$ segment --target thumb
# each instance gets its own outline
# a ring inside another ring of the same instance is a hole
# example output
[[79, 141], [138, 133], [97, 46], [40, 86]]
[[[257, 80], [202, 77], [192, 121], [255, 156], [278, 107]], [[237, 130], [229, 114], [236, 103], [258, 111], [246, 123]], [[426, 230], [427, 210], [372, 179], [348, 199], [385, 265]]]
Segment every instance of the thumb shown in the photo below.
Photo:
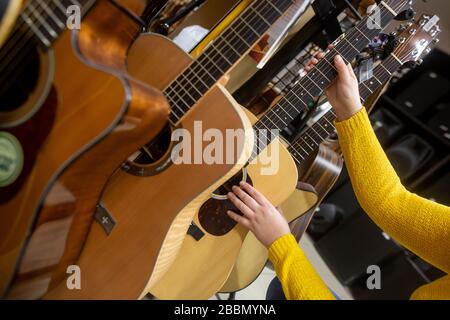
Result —
[[346, 80], [347, 79], [350, 77], [349, 70], [346, 65], [344, 61], [340, 55], [336, 55], [334, 59], [334, 63], [339, 76], [342, 80]]

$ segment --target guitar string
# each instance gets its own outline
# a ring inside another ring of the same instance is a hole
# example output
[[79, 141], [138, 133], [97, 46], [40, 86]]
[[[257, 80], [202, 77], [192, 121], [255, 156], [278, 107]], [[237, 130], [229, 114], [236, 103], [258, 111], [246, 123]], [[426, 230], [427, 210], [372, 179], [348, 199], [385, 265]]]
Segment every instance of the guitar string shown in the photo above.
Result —
[[[321, 117], [315, 124], [305, 130], [288, 148], [291, 153], [296, 161], [299, 165], [313, 152], [317, 150], [321, 143], [329, 137], [335, 130], [335, 128], [332, 122], [335, 120], [336, 116], [332, 108], [323, 115]], [[329, 132], [322, 126], [321, 121], [325, 120], [329, 125], [329, 127], [332, 131]], [[320, 134], [313, 128], [321, 128], [325, 132], [324, 136]], [[389, 80], [390, 71], [387, 78], [377, 87], [382, 86], [385, 82]], [[395, 70], [400, 66], [394, 64], [394, 68], [387, 67], [390, 69]], [[382, 71], [384, 67], [380, 66], [376, 71]], [[312, 148], [308, 142], [308, 136], [312, 142]], [[367, 97], [371, 94], [369, 93], [364, 96], [363, 100], [367, 99]], [[303, 146], [305, 146], [307, 145], [310, 150], [306, 150]], [[389, 64], [389, 60], [388, 63], [383, 62], [383, 64], [387, 66]], [[363, 83], [361, 83], [360, 87], [363, 87]], [[314, 138], [314, 133], [318, 137]], [[304, 154], [300, 151], [303, 150]], [[300, 156], [301, 160], [297, 157]]]
[[[20, 16], [20, 22], [16, 23], [17, 28], [14, 34], [0, 52], [1, 53], [0, 82], [4, 84], [0, 89], [0, 95], [2, 95], [14, 82], [20, 75], [20, 73], [27, 64], [22, 62], [26, 58], [28, 58], [32, 48], [26, 46], [27, 50], [21, 50], [24, 46], [29, 44], [34, 37], [34, 33], [30, 26], [25, 21], [23, 17], [24, 13], [28, 17], [31, 12], [26, 12], [30, 7], [31, 3], [29, 3], [23, 10]], [[39, 20], [33, 20], [34, 18], [30, 16], [30, 20], [33, 24]], [[14, 75], [11, 77], [11, 72]], [[39, 14], [43, 12], [40, 10]], [[26, 27], [25, 31], [22, 30]], [[8, 63], [12, 61], [14, 63]]]
[[[336, 116], [333, 110], [334, 109], [330, 109], [315, 123], [310, 127], [305, 129], [303, 133], [289, 145], [290, 152], [299, 155], [302, 159], [300, 160], [294, 156], [294, 158], [299, 165], [301, 162], [313, 152], [318, 149], [315, 149], [334, 132], [335, 128], [332, 122], [335, 120]], [[389, 80], [390, 75], [398, 69], [398, 62], [396, 61], [390, 57], [374, 70], [374, 77], [380, 83], [375, 90], [377, 89]], [[314, 143], [315, 147], [309, 153], [302, 147], [305, 145], [309, 145], [306, 140], [308, 138], [300, 137], [306, 133]], [[323, 128], [320, 121], [324, 119], [330, 124], [330, 128], [333, 132], [329, 132], [324, 128]], [[325, 136], [320, 135], [314, 128], [314, 126], [318, 126], [326, 133]], [[362, 83], [359, 85], [360, 93], [365, 85], [372, 80], [370, 79]], [[361, 95], [362, 100], [366, 100], [373, 91], [369, 90], [365, 96]], [[313, 130], [319, 139], [315, 139], [307, 132]], [[389, 73], [386, 80], [379, 80], [383, 75], [385, 73]], [[300, 148], [305, 151], [305, 156], [298, 149]], [[331, 115], [329, 120], [328, 117]]]
[[[259, 29], [262, 26], [267, 24], [255, 15], [251, 17], [252, 20], [242, 19], [245, 15], [252, 10], [262, 11], [264, 9], [270, 9], [272, 5], [265, 0], [247, 7], [249, 8], [240, 14], [238, 22], [232, 24], [222, 32], [222, 35], [217, 38], [213, 43], [213, 47], [211, 47], [213, 55], [209, 56], [207, 51], [195, 61], [190, 67], [195, 69], [188, 70], [186, 78], [190, 78], [187, 76], [191, 72], [197, 68], [195, 65], [196, 62], [200, 64], [205, 63], [205, 59], [207, 64], [217, 64], [213, 61], [218, 57], [221, 58], [228, 53], [234, 51], [233, 46], [239, 50], [242, 50], [242, 45], [247, 47], [246, 49], [251, 48], [246, 41], [239, 41], [240, 39], [239, 34], [234, 29], [243, 26], [244, 30], [246, 30], [246, 34], [252, 35], [251, 27], [245, 25], [248, 24], [252, 24], [255, 29]], [[227, 43], [226, 51], [221, 51], [214, 47], [214, 43], [220, 43], [221, 41]], [[170, 90], [175, 91], [179, 91], [174, 88], [181, 87], [176, 78], [173, 82], [176, 86], [169, 85], [166, 91], [170, 96]], [[178, 122], [190, 108], [186, 110], [179, 108], [182, 113], [181, 117], [175, 114]], [[219, 71], [219, 75], [223, 75], [225, 73], [223, 69], [216, 65], [216, 69]], [[188, 106], [189, 104], [182, 100], [183, 94], [180, 98], [181, 102]], [[236, 41], [240, 45], [239, 48], [235, 45]], [[219, 77], [215, 76], [215, 81], [217, 81]], [[230, 66], [225, 66], [225, 69], [229, 69]], [[258, 24], [254, 24], [256, 22], [261, 22]], [[204, 79], [201, 75], [200, 78]], [[227, 35], [226, 33], [230, 31]]]
[[[326, 130], [321, 127], [323, 131], [324, 129], [324, 131]], [[314, 139], [310, 139], [313, 141], [314, 143]], [[309, 145], [307, 146], [312, 149]], [[370, 89], [369, 92], [372, 92]], [[320, 135], [318, 134], [318, 136], [322, 136]], [[301, 149], [306, 150], [304, 148]], [[330, 125], [332, 126], [331, 122]], [[267, 145], [266, 143], [265, 147]], [[314, 128], [313, 129], [315, 132]], [[319, 124], [320, 126], [320, 123]], [[306, 143], [306, 140], [305, 141]]]
[[[22, 15], [26, 14], [29, 19], [33, 22], [38, 22], [39, 18], [34, 14], [31, 8], [32, 4], [30, 2], [23, 10], [21, 14], [21, 20], [19, 24], [22, 28], [23, 26], [27, 27], [27, 31], [22, 34], [14, 34], [13, 38], [10, 39], [8, 46], [16, 48], [16, 52], [21, 49], [20, 44], [24, 45], [24, 42], [20, 43], [16, 43], [18, 39], [13, 39], [18, 36], [29, 35], [34, 36], [35, 34], [32, 28], [27, 24]], [[40, 1], [43, 0], [38, 0], [39, 5], [37, 7], [37, 13], [42, 17], [45, 10]], [[0, 60], [3, 60], [6, 54], [9, 54], [5, 49], [9, 47], [4, 47], [0, 52]], [[62, 5], [59, 1], [61, 0], [52, 0], [51, 3], [55, 5], [54, 10], [58, 6], [52, 1], [57, 1], [62, 7]], [[39, 28], [43, 26], [42, 23]], [[25, 12], [28, 10], [30, 12]], [[61, 12], [64, 14], [66, 12]], [[34, 12], [36, 13], [36, 9]], [[69, 0], [67, 1], [73, 1]], [[10, 41], [14, 40], [16, 41]]]
[[[278, 107], [279, 107], [284, 111], [285, 111], [283, 107], [281, 104], [286, 97], [287, 99], [287, 93], [286, 96], [281, 100], [277, 103], [277, 105], [270, 109], [254, 126], [254, 128], [256, 127], [259, 122], [263, 123], [264, 127], [267, 127], [264, 129], [269, 129], [270, 131], [270, 128], [264, 124], [265, 119], [266, 119], [275, 124], [275, 126], [279, 128], [278, 120], [276, 120], [276, 117], [280, 119], [282, 119], [273, 111]], [[309, 82], [307, 87], [304, 88], [305, 91], [309, 91], [318, 85], [313, 82]], [[265, 140], [270, 142], [271, 140], [266, 136], [264, 136]], [[262, 142], [265, 146], [269, 145], [263, 141], [259, 141], [260, 143]], [[347, 51], [352, 51], [351, 46], [345, 47], [350, 49]], [[305, 106], [306, 104], [303, 100], [299, 99]], [[283, 127], [287, 125], [284, 121], [282, 121], [283, 125]], [[390, 13], [385, 13], [387, 14], [383, 17], [385, 18]], [[289, 104], [293, 106], [293, 104], [288, 102]], [[337, 51], [336, 48], [332, 49]], [[289, 116], [289, 112], [285, 112], [288, 114]], [[293, 108], [298, 111], [295, 107]], [[291, 93], [294, 89], [290, 91]], [[332, 68], [335, 70], [333, 66]]]
[[[273, 121], [277, 121], [278, 122], [275, 118], [272, 118], [272, 116], [269, 112], [268, 117], [269, 121], [271, 121], [273, 124]], [[386, 10], [385, 15], [382, 14], [381, 19], [381, 20], [387, 16], [389, 16], [390, 12], [389, 14], [390, 11]], [[394, 7], [398, 10], [404, 6], [405, 5], [401, 3]], [[312, 86], [308, 86], [305, 91], [307, 91], [315, 87], [313, 83]], [[272, 111], [277, 107], [275, 106], [268, 112]], [[299, 99], [304, 104], [305, 104], [303, 100]], [[282, 104], [280, 103], [283, 102], [284, 98], [283, 100], [278, 103]], [[291, 93], [294, 90], [290, 90]], [[289, 94], [286, 94], [286, 98], [287, 96]], [[366, 16], [365, 20], [367, 18]], [[362, 34], [363, 35], [365, 36], [366, 35]]]
[[[189, 73], [193, 73], [192, 68], [196, 62], [201, 65], [203, 64], [206, 69], [206, 64], [211, 64], [216, 66], [215, 69], [217, 69], [219, 74], [216, 76], [214, 72], [209, 72], [214, 74], [214, 83], [211, 84], [210, 87], [225, 73], [217, 64], [216, 60], [223, 57], [231, 48], [226, 47], [226, 51], [225, 52], [218, 50], [211, 50], [214, 52], [209, 53], [207, 48], [205, 51], [199, 58], [190, 65], [182, 75], [186, 78], [191, 78]], [[171, 97], [171, 92], [176, 94], [181, 90], [177, 88], [182, 87], [179, 83], [179, 76], [169, 85], [165, 91], [167, 96]], [[179, 116], [175, 113], [176, 118], [177, 116], [177, 121], [182, 118], [184, 113], [188, 112], [175, 103], [175, 107], [179, 109], [181, 113], [181, 116]], [[189, 104], [183, 100], [184, 95], [180, 95], [179, 99], [171, 99], [175, 102], [178, 101], [184, 103], [187, 107]], [[220, 39], [230, 28], [226, 28], [219, 37]], [[239, 39], [234, 33], [230, 33], [233, 37], [232, 40]], [[244, 11], [240, 16], [240, 18], [245, 15], [248, 11]], [[239, 25], [243, 23], [241, 20], [238, 20]], [[207, 60], [207, 62], [203, 61], [201, 60]], [[200, 76], [201, 79], [205, 77]], [[258, 5], [262, 3], [257, 3]], [[233, 25], [231, 23], [230, 27]], [[174, 112], [176, 110], [171, 110]]]

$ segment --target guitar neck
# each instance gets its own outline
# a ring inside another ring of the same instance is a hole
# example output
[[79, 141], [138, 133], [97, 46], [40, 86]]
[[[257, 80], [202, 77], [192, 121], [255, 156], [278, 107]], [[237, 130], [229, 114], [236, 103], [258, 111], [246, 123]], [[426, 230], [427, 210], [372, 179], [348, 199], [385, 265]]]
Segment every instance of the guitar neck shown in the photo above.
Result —
[[168, 86], [164, 92], [171, 105], [171, 113], [169, 118], [172, 124], [177, 124], [180, 120], [212, 86], [216, 84], [219, 79], [230, 70], [233, 65], [264, 35], [274, 22], [286, 12], [292, 3], [292, 0], [255, 0], [243, 11], [241, 15], [232, 22], [183, 73]]
[[97, 0], [36, 0], [34, 1], [29, 1], [20, 14], [20, 20], [18, 23], [18, 28], [25, 27], [32, 31], [33, 38], [41, 47], [50, 48], [54, 42], [65, 29], [68, 16], [68, 8], [75, 5], [80, 10], [72, 12], [79, 12], [82, 17], [95, 2]]
[[374, 37], [380, 33], [401, 10], [406, 4], [402, 1], [396, 1], [392, 0], [383, 2], [378, 7], [377, 14], [367, 16], [338, 40], [335, 44], [333, 49], [329, 51], [321, 61], [304, 77], [270, 110], [253, 126], [254, 130], [262, 134], [256, 135], [258, 140], [256, 144], [252, 155], [249, 161], [255, 159], [259, 153], [263, 150], [278, 136], [280, 131], [283, 129], [300, 114], [306, 111], [313, 106], [315, 100], [336, 77], [337, 73], [334, 67], [334, 56], [341, 55], [344, 60], [349, 63], [365, 48]]
[[[336, 131], [333, 123], [336, 118], [334, 111], [330, 109], [323, 115], [312, 125], [303, 131], [299, 138], [292, 142], [288, 148], [295, 161], [300, 165], [301, 163], [317, 150], [318, 146], [326, 139]], [[372, 77], [359, 85], [360, 96], [362, 104], [363, 104], [369, 96], [389, 80], [392, 75], [402, 64], [394, 55], [390, 55], [389, 57], [374, 69]]]

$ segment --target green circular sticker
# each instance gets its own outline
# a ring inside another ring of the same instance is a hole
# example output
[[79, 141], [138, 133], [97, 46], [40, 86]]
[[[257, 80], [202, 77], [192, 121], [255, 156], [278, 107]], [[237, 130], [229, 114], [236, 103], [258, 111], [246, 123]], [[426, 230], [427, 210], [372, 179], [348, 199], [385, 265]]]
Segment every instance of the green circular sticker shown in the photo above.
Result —
[[23, 150], [20, 143], [17, 138], [12, 135], [8, 132], [0, 131], [0, 187], [4, 187], [10, 185], [17, 179], [21, 172], [23, 167]]

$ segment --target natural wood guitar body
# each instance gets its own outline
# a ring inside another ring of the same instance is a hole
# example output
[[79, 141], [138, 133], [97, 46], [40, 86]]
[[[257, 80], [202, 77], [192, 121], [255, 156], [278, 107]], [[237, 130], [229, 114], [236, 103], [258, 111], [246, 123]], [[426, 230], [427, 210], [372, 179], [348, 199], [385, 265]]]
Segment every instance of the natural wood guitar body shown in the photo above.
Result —
[[[7, 292], [7, 298], [39, 298], [65, 277], [67, 265], [76, 262], [87, 235], [103, 187], [111, 173], [134, 151], [156, 135], [165, 124], [168, 113], [168, 106], [163, 95], [158, 91], [134, 79], [126, 72], [126, 54], [130, 45], [139, 34], [139, 26], [108, 1], [99, 0], [84, 19], [80, 31], [74, 34], [66, 30], [53, 46], [55, 70], [51, 92], [38, 113], [49, 113], [52, 117], [35, 116], [23, 124], [22, 144], [34, 145], [41, 134], [40, 127], [49, 128], [42, 137], [42, 147], [36, 151], [35, 159], [29, 158], [29, 170], [17, 192], [11, 188], [12, 198], [0, 203], [0, 282], [2, 291], [6, 290], [17, 267], [17, 272]], [[19, 132], [19, 128], [12, 128], [10, 132]]]
[[[205, 235], [198, 241], [189, 235], [185, 237], [182, 248], [175, 261], [163, 278], [150, 290], [151, 294], [160, 299], [208, 299], [220, 289], [231, 271], [243, 244], [249, 233], [246, 229], [238, 225], [229, 232], [222, 236], [215, 236], [207, 232], [201, 225], [196, 211], [194, 222], [202, 231]], [[279, 171], [273, 175], [261, 175], [261, 162], [253, 162], [247, 166], [247, 171], [254, 187], [267, 196], [272, 203], [277, 205], [283, 202], [295, 189], [297, 182], [297, 171], [294, 161], [285, 147], [277, 138], [269, 148], [274, 147], [279, 149]], [[302, 192], [304, 210], [316, 204], [317, 198], [313, 190]], [[253, 123], [257, 120], [250, 112], [246, 111], [247, 115]]]
[[[203, 165], [189, 164], [172, 164], [154, 175], [143, 177], [135, 176], [123, 170], [116, 171], [109, 181], [104, 191], [101, 201], [117, 222], [108, 236], [99, 224], [93, 224], [81, 256], [77, 263], [84, 272], [82, 290], [67, 290], [65, 283], [61, 283], [48, 297], [71, 299], [81, 298], [86, 299], [104, 298], [111, 299], [135, 299], [147, 293], [152, 286], [167, 270], [178, 252], [188, 228], [199, 206], [208, 198], [212, 191], [237, 172], [249, 157], [253, 146], [253, 131], [250, 123], [233, 99], [222, 87], [217, 85], [211, 89], [183, 119], [182, 126], [194, 136], [194, 121], [202, 121], [203, 131], [212, 128], [221, 131], [224, 136], [227, 129], [244, 129], [246, 134], [245, 145], [235, 152], [236, 163], [230, 164]], [[191, 58], [179, 48], [166, 38], [156, 35], [142, 35], [128, 51], [128, 70], [140, 80], [161, 89], [165, 87], [185, 68], [190, 64]], [[203, 148], [209, 143], [203, 142]]]

